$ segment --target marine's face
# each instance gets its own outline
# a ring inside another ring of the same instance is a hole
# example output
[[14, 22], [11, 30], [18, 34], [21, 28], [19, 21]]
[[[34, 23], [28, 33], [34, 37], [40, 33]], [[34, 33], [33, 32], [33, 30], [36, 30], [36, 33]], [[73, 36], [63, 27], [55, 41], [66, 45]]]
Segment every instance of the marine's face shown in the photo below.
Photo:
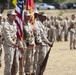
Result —
[[42, 20], [45, 21], [46, 20], [46, 16], [42, 16]]
[[35, 18], [39, 17], [38, 16], [38, 14], [36, 13], [34, 13]]
[[9, 19], [12, 21], [14, 21], [16, 16], [14, 15], [9, 15]]
[[30, 16], [26, 16], [25, 14], [24, 18], [26, 22], [27, 21], [30, 20]]
[[40, 21], [42, 17], [39, 15], [39, 16]]
[[74, 14], [72, 17], [73, 21], [75, 18]]

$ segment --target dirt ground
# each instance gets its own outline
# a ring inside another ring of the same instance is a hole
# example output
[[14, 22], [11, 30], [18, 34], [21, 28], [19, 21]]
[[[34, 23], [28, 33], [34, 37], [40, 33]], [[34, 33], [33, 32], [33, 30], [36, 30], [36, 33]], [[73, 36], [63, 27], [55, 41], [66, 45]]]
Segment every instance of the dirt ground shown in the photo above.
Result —
[[[69, 41], [67, 42], [62, 42], [64, 41], [60, 42], [54, 42], [54, 45], [50, 53], [48, 61], [45, 72], [44, 71], [44, 75], [76, 75], [76, 50], [70, 50], [69, 47]], [[66, 16], [71, 17], [69, 16], [73, 13], [76, 13], [76, 10], [66, 10], [64, 11], [63, 9], [62, 13], [63, 11], [62, 15], [65, 17]], [[51, 16], [52, 15], [57, 15], [57, 16], [62, 12], [58, 10], [55, 10], [51, 11], [49, 10], [44, 12], [48, 13], [47, 14]], [[2, 67], [0, 69], [0, 75], [3, 75], [4, 71], [3, 73], [4, 69], [4, 51], [2, 54]], [[6, 13], [5, 15], [6, 11], [4, 11], [4, 16], [3, 14], [4, 18], [6, 15]]]
[[50, 54], [46, 69], [44, 75], [76, 75], [76, 50], [70, 50], [69, 47], [69, 42], [56, 42], [55, 41], [54, 46], [51, 51]]
[[[76, 50], [70, 50], [69, 47], [69, 41], [67, 42], [54, 42], [54, 45], [50, 53], [48, 61], [45, 72], [44, 71], [44, 75], [76, 75]], [[3, 62], [4, 58], [4, 53], [3, 51], [2, 60], [2, 67], [0, 69], [0, 75], [3, 75], [4, 71], [3, 73], [4, 69], [4, 60]]]

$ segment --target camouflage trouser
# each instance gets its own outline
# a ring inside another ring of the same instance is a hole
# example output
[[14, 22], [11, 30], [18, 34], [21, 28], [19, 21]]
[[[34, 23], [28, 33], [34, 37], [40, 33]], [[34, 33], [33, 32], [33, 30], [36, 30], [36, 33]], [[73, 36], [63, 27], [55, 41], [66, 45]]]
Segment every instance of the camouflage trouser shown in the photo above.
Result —
[[25, 42], [24, 45], [24, 49], [23, 60], [22, 57], [21, 59], [22, 55], [20, 51], [17, 52], [19, 52], [18, 56], [19, 54], [19, 75], [23, 75], [21, 74], [25, 71], [21, 69], [23, 68], [21, 67], [25, 66], [26, 60], [26, 50], [27, 48]]
[[34, 51], [32, 47], [33, 46], [28, 46], [26, 50], [26, 55], [25, 62], [26, 60], [25, 67], [25, 73], [29, 74], [32, 73], [33, 73], [33, 69], [34, 59], [34, 55], [33, 51]]
[[[4, 57], [5, 65], [4, 71], [4, 75], [11, 75], [11, 70], [13, 62], [13, 60], [15, 49], [6, 45], [4, 45], [4, 55], [5, 53]], [[16, 65], [17, 67], [17, 64]]]
[[39, 74], [40, 70], [40, 66], [41, 66], [43, 61], [45, 57], [47, 52], [46, 49], [46, 45], [41, 45], [40, 49], [39, 50], [39, 58], [37, 68], [37, 75]]
[[56, 30], [53, 30], [53, 40], [52, 41], [56, 40]]
[[61, 41], [62, 39], [62, 34], [60, 33], [62, 33], [61, 29], [56, 29], [56, 39], [57, 41]]
[[37, 71], [37, 66], [39, 65], [37, 65], [39, 58], [39, 53], [40, 45], [36, 45], [36, 51], [34, 55], [34, 71], [35, 75]]
[[75, 46], [75, 44], [76, 40], [74, 39], [76, 39], [75, 34], [75, 33], [70, 32], [70, 48], [74, 48]]
[[68, 31], [64, 31], [64, 40], [67, 41], [68, 39]]
[[51, 43], [54, 38], [54, 34], [53, 30], [49, 30], [48, 35], [48, 39]]

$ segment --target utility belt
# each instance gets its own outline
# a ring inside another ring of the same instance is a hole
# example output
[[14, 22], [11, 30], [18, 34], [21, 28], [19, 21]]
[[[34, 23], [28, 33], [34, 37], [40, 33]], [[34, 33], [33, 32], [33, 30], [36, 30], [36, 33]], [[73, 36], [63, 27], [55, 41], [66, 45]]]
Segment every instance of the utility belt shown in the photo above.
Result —
[[27, 37], [25, 41], [27, 47], [28, 46], [34, 46], [34, 43], [31, 43], [35, 40], [32, 39], [35, 37]]
[[[4, 38], [4, 43], [2, 44], [6, 45], [5, 44], [11, 47], [12, 47]], [[16, 44], [16, 40], [18, 39], [14, 38], [12, 39]]]

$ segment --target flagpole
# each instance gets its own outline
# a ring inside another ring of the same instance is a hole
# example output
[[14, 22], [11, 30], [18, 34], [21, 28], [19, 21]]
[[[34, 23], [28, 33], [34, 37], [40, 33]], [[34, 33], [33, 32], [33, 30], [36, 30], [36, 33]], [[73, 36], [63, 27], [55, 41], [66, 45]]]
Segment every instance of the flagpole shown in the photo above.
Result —
[[[23, 52], [21, 61], [22, 63], [22, 74], [20, 75], [24, 75], [24, 69], [23, 71], [24, 63], [24, 54]], [[24, 43], [23, 40], [24, 42], [23, 35], [24, 37], [24, 32], [23, 31], [22, 38], [22, 43], [24, 48]]]
[[[20, 29], [22, 28], [18, 26], [21, 25], [23, 26], [23, 23], [24, 19], [23, 21], [24, 18], [22, 17], [25, 17], [20, 14], [18, 9], [15, 10], [18, 15], [15, 17], [17, 17], [15, 21], [17, 25], [19, 31], [20, 30], [22, 31], [20, 32], [17, 31], [17, 37], [22, 44], [23, 44], [23, 29]], [[24, 64], [24, 53], [23, 52], [19, 52], [21, 53], [21, 57], [19, 63], [19, 75], [24, 75], [24, 68], [23, 70]], [[20, 3], [22, 4], [22, 9], [19, 9], [23, 12], [24, 12], [24, 0], [21, 1], [21, 0], [19, 1], [21, 2], [19, 3], [20, 2], [16, 2], [20, 0], [13, 0], [12, 2], [14, 5], [14, 7], [15, 5], [17, 9], [17, 7], [20, 8], [17, 6], [16, 5], [19, 5], [20, 7]], [[19, 47], [19, 50], [22, 50], [22, 48], [20, 49]], [[22, 18], [18, 17], [21, 16]], [[23, 14], [24, 16], [24, 13], [22, 13]], [[20, 22], [21, 20], [22, 22]], [[18, 18], [20, 19], [17, 19]], [[19, 35], [21, 36], [18, 36]], [[23, 47], [24, 47], [24, 46], [23, 45]]]
[[[34, 13], [33, 15], [34, 9], [34, 0], [26, 0], [26, 10], [30, 12], [28, 13], [32, 14], [30, 15], [31, 19], [30, 18], [30, 23], [32, 27], [32, 32], [34, 28]], [[34, 51], [35, 46], [34, 44], [33, 49]], [[29, 75], [33, 75], [31, 73], [31, 71]]]
[[[21, 52], [21, 57], [19, 63], [19, 67], [20, 71], [19, 69], [19, 75], [24, 75], [24, 68], [23, 70], [24, 66], [24, 53], [22, 54]], [[22, 39], [22, 45], [23, 43], [23, 37]]]
[[[20, 60], [20, 64], [22, 69], [21, 68], [21, 73], [18, 75], [24, 75], [24, 68], [23, 70], [24, 66], [24, 53], [20, 55], [22, 55], [22, 56]], [[24, 38], [24, 31], [22, 34], [22, 42], [24, 48], [24, 41], [23, 36]], [[23, 26], [24, 28], [24, 25]]]

